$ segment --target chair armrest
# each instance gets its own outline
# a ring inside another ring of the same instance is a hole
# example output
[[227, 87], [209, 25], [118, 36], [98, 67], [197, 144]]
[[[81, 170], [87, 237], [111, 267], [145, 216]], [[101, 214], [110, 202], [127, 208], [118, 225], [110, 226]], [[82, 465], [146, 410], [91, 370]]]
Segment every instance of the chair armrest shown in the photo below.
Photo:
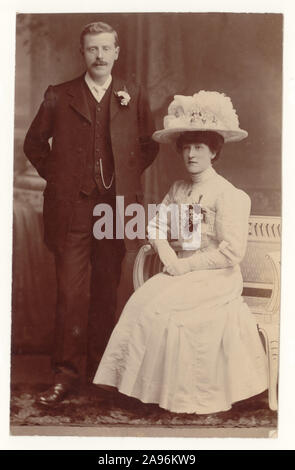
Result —
[[156, 253], [150, 244], [144, 244], [140, 249], [137, 254], [134, 264], [133, 271], [133, 280], [134, 290], [138, 289], [145, 282], [144, 275], [144, 266], [146, 259], [146, 257], [150, 255]]
[[281, 264], [280, 259], [280, 251], [272, 252], [266, 254], [266, 256], [270, 261], [272, 269], [273, 277], [273, 287], [271, 297], [266, 309], [269, 313], [274, 314], [278, 314], [280, 306], [280, 268]]

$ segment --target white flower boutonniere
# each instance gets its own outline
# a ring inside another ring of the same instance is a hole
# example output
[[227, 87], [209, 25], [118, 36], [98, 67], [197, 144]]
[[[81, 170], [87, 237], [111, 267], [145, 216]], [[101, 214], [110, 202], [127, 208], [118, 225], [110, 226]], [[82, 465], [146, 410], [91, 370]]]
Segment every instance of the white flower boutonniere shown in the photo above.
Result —
[[114, 92], [115, 94], [118, 98], [121, 105], [122, 106], [128, 106], [129, 102], [130, 102], [131, 98], [126, 88], [124, 86], [124, 90], [116, 92], [116, 91]]

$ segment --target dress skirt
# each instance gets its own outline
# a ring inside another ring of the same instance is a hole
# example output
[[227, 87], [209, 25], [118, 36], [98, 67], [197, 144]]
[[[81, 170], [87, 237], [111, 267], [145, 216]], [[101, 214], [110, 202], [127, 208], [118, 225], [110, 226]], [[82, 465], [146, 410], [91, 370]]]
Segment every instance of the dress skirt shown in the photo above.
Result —
[[163, 272], [151, 278], [133, 294], [126, 305], [110, 339], [94, 379], [94, 383], [115, 387], [122, 393], [140, 400], [145, 403], [155, 403], [171, 412], [204, 414], [229, 410], [233, 403], [260, 393], [267, 388], [267, 375], [266, 356], [259, 336], [255, 319], [241, 296], [243, 285], [239, 265], [223, 269], [206, 270], [190, 272], [181, 276], [171, 276]]

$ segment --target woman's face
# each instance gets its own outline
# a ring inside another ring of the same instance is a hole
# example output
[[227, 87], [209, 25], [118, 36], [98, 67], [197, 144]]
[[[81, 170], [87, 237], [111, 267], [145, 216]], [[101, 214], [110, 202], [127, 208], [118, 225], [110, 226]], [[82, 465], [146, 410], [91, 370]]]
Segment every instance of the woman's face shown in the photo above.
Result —
[[182, 148], [182, 152], [186, 168], [187, 168], [188, 172], [192, 174], [196, 174], [200, 173], [204, 171], [211, 166], [211, 162], [215, 155], [206, 144], [202, 143], [185, 143]]

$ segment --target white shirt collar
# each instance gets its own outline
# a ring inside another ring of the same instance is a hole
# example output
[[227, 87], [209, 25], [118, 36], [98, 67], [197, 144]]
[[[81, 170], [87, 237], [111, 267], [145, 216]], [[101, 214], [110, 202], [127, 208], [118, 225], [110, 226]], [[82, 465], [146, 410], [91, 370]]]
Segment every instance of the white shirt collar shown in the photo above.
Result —
[[91, 90], [95, 89], [101, 91], [105, 92], [109, 87], [112, 81], [112, 75], [110, 74], [107, 78], [103, 85], [99, 85], [93, 81], [88, 72], [88, 70], [85, 75], [85, 81], [86, 83], [90, 89]]

